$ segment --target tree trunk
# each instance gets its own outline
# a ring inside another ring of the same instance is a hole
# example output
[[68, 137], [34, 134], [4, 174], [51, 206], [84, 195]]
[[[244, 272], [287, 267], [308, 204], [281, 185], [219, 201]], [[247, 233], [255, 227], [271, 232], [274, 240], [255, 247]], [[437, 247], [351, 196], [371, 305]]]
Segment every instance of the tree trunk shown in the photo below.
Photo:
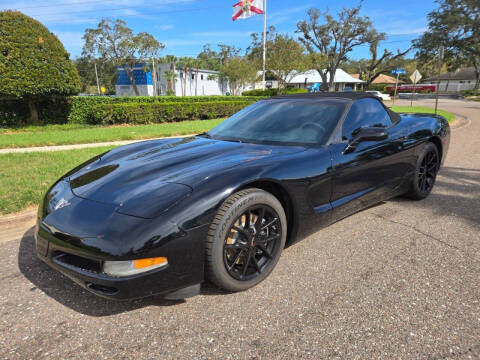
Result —
[[186, 96], [187, 92], [187, 76], [188, 68], [186, 65], [184, 68], [184, 96]]
[[126, 72], [128, 77], [131, 82], [132, 86], [136, 96], [139, 96], [139, 92], [137, 87], [135, 81], [133, 74], [133, 70], [125, 68], [124, 69]]
[[35, 100], [33, 97], [28, 97], [27, 100], [29, 108], [30, 114], [30, 118], [29, 120], [31, 124], [37, 124], [39, 123], [38, 112]]
[[198, 79], [199, 69], [197, 65], [196, 69], [195, 82], [195, 96], [199, 96], [197, 95], [198, 83]]
[[327, 73], [322, 70], [317, 69], [317, 70], [320, 75], [322, 79], [322, 83], [321, 90], [324, 91], [328, 91], [329, 89], [328, 90], [327, 75], [326, 77]]
[[168, 86], [170, 91], [173, 92], [173, 75], [175, 70], [174, 69], [174, 65], [172, 62], [170, 65], [170, 72], [171, 72], [170, 76], [168, 80]]
[[476, 79], [476, 81], [474, 89], [477, 90], [480, 88], [480, 70], [479, 66], [475, 63], [474, 64]]

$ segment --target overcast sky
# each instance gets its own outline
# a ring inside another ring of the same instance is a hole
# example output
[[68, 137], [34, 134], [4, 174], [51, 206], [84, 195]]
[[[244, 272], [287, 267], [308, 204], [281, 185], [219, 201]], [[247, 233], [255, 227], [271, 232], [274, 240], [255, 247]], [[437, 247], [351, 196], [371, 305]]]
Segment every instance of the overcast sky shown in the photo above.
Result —
[[[221, 43], [231, 44], [244, 49], [250, 44], [250, 32], [261, 32], [263, 27], [263, 16], [257, 16], [244, 20], [232, 21], [232, 6], [237, 0], [66, 0], [10, 1], [0, 0], [0, 9], [16, 9], [40, 21], [59, 37], [73, 58], [80, 56], [83, 43], [82, 36], [86, 28], [93, 27], [104, 17], [124, 19], [135, 33], [145, 31], [154, 35], [158, 40], [166, 45], [163, 54], [173, 54], [177, 56], [196, 56], [206, 42], [215, 45]], [[378, 30], [388, 33], [388, 38], [382, 45], [392, 50], [408, 48], [411, 40], [417, 37], [426, 30], [427, 22], [426, 15], [436, 7], [434, 0], [403, 0], [394, 2], [387, 0], [365, 0], [362, 9], [363, 15], [369, 16]], [[337, 13], [342, 7], [351, 7], [358, 4], [358, 0], [339, 0], [335, 1], [315, 0], [306, 1], [278, 0], [267, 0], [267, 25], [274, 25], [279, 32], [295, 35], [296, 23], [305, 18], [308, 8], [315, 7], [324, 10], [328, 7], [331, 13]], [[348, 56], [356, 59], [368, 56], [368, 48], [362, 46]]]

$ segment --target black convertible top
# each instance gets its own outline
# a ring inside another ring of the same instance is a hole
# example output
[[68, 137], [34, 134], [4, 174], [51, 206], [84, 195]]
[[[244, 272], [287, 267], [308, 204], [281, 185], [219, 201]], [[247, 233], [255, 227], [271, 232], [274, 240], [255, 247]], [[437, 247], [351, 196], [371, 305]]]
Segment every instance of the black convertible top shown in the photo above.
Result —
[[316, 93], [308, 93], [290, 94], [271, 97], [276, 99], [279, 98], [316, 98], [314, 97], [323, 98], [342, 98], [350, 100], [355, 100], [365, 98], [378, 98], [374, 94], [366, 92], [320, 92]]
[[383, 104], [383, 101], [372, 93], [364, 92], [319, 92], [317, 93], [304, 93], [283, 95], [271, 97], [270, 99], [285, 99], [294, 98], [299, 99], [325, 98], [329, 98], [344, 99], [354, 101], [359, 99], [368, 98], [378, 99], [388, 113], [393, 123], [398, 123], [401, 119], [400, 115], [392, 110], [388, 107]]

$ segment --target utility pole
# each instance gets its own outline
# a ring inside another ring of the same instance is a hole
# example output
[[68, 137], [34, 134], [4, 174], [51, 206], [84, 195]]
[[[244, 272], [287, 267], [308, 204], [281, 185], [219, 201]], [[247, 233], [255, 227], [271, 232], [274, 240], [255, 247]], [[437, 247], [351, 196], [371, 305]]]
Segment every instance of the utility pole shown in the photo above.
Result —
[[263, 39], [263, 65], [262, 84], [262, 90], [265, 90], [266, 84], [265, 78], [266, 68], [266, 33], [267, 29], [266, 22], [267, 0], [263, 0], [264, 10], [263, 8], [264, 20]]
[[397, 94], [398, 83], [399, 79], [399, 74], [400, 76], [399, 72], [397, 72], [396, 81], [394, 93], [393, 102], [392, 107], [395, 103], [395, 99]]
[[439, 49], [439, 66], [437, 80], [436, 93], [435, 110], [435, 114], [437, 114], [438, 107], [439, 93], [440, 81], [440, 77], [442, 65], [444, 54], [444, 48], [442, 45]]
[[97, 86], [98, 95], [100, 95], [101, 94], [99, 82], [98, 77], [96, 62], [94, 62], [95, 73]]

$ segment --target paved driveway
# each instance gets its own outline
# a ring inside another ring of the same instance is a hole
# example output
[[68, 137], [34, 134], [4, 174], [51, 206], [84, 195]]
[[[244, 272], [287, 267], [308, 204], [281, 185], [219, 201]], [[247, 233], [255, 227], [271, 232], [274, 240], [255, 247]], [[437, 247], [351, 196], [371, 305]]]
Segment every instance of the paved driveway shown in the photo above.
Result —
[[165, 359], [173, 358], [264, 359], [289, 358], [435, 359], [480, 358], [480, 103], [441, 100], [441, 107], [468, 118], [467, 125], [453, 130], [451, 149], [433, 192], [427, 200], [418, 202], [396, 199], [357, 214], [334, 225], [285, 250], [276, 270], [264, 283], [246, 292], [227, 295], [207, 286], [200, 295], [182, 302], [168, 302], [157, 298], [126, 302], [111, 302], [91, 295], [38, 261], [34, 254], [32, 230], [27, 231], [22, 238], [0, 243], [0, 358], [15, 359], [27, 358], [70, 359], [110, 358]]

